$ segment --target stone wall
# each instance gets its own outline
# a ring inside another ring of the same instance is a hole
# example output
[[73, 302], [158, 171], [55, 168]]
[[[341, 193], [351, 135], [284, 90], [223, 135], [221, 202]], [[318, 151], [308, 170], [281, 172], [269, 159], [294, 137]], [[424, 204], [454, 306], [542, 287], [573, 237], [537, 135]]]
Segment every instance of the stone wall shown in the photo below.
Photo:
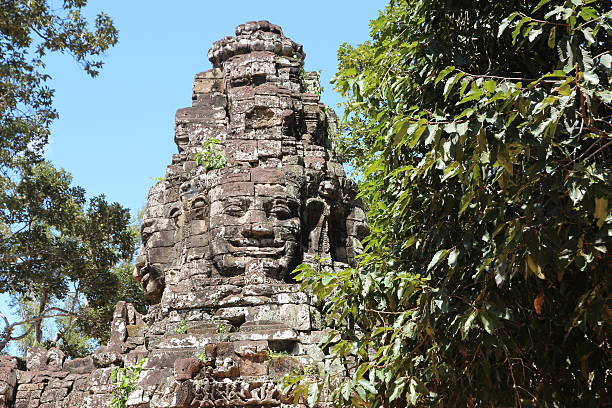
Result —
[[[123, 301], [116, 306], [109, 343], [87, 358], [66, 360], [59, 350], [30, 349], [25, 359], [1, 357], [0, 367], [0, 407], [107, 407], [114, 390], [109, 378], [114, 367], [131, 366], [145, 358], [137, 389], [129, 395], [128, 407], [273, 407], [289, 403], [278, 389], [278, 380], [294, 370], [315, 373], [325, 357], [317, 345], [324, 332], [317, 300], [293, 281], [291, 272], [299, 263], [310, 263], [319, 268], [340, 269], [352, 264], [361, 247], [359, 241], [367, 232], [364, 213], [355, 197], [355, 185], [347, 178], [331, 147], [337, 126], [335, 113], [318, 100], [318, 74], [303, 72], [303, 47], [284, 36], [280, 28], [265, 21], [240, 24], [235, 35], [214, 43], [208, 54], [214, 68], [195, 75], [191, 107], [177, 110], [175, 138], [178, 150], [167, 169], [166, 177], [150, 190], [142, 224], [142, 242], [134, 273], [152, 306], [145, 317]], [[220, 157], [223, 165], [207, 168], [197, 161], [197, 157]], [[208, 152], [201, 147], [208, 140]]]

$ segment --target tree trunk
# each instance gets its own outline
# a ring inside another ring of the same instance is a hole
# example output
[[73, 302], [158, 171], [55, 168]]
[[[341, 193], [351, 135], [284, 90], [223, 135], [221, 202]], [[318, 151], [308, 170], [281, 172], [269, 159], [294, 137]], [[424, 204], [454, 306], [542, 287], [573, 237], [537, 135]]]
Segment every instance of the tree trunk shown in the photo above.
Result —
[[[34, 322], [35, 334], [35, 344], [39, 346], [42, 342], [43, 333], [42, 331], [43, 319], [40, 319]], [[43, 291], [40, 298], [39, 303], [38, 311], [37, 315], [40, 316], [45, 311], [48, 300], [48, 296], [49, 296], [47, 291]]]

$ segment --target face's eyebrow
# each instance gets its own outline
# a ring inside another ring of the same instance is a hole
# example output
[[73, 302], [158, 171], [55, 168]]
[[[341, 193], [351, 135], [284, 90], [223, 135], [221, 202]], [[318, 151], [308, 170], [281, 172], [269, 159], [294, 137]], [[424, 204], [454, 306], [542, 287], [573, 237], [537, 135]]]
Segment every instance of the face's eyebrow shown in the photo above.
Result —
[[228, 197], [222, 202], [223, 208], [227, 208], [229, 206], [234, 205], [238, 205], [242, 206], [249, 203], [249, 202], [248, 198], [244, 197]]

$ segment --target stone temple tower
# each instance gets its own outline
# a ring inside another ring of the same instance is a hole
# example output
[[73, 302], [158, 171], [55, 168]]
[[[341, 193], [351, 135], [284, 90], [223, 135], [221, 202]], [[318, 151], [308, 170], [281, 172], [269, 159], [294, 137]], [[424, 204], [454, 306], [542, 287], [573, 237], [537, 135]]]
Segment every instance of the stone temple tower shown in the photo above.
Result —
[[333, 154], [332, 140], [336, 130], [336, 115], [318, 100], [318, 74], [303, 71], [303, 47], [284, 36], [281, 28], [266, 21], [238, 25], [235, 36], [216, 41], [208, 53], [213, 69], [195, 75], [191, 107], [177, 110], [175, 136], [178, 153], [173, 155], [165, 177], [150, 190], [142, 224], [142, 242], [133, 276], [142, 284], [151, 307], [147, 315], [139, 315], [130, 304], [119, 302], [115, 311], [109, 343], [87, 358], [66, 360], [58, 350], [31, 349], [26, 358], [0, 357], [0, 371], [8, 374], [0, 379], [0, 407], [38, 408], [63, 407], [108, 407], [115, 390], [109, 377], [114, 367], [132, 365], [145, 359], [136, 390], [129, 395], [127, 407], [275, 407], [288, 402], [278, 389], [278, 379], [295, 370], [315, 371], [324, 357], [317, 344], [324, 332], [316, 299], [292, 280], [292, 270], [301, 263], [311, 263], [323, 268], [341, 269], [353, 263], [367, 229], [363, 212], [355, 198], [355, 187]]

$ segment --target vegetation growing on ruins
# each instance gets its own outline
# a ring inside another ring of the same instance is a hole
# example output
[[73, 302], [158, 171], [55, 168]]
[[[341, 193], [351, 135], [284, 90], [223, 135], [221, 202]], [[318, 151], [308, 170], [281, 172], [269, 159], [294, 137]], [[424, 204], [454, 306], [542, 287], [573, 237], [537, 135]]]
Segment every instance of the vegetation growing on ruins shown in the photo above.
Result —
[[183, 334], [187, 333], [188, 328], [187, 323], [188, 322], [184, 319], [182, 319], [174, 330], [174, 333], [177, 334]]
[[293, 388], [297, 396], [314, 403], [322, 391], [333, 392], [337, 404], [365, 407], [435, 406], [570, 406], [593, 407], [611, 404], [607, 388], [610, 378], [610, 262], [611, 136], [612, 14], [607, 1], [563, 0], [524, 2], [393, 0], [371, 25], [372, 40], [357, 47], [345, 45], [339, 51], [340, 67], [335, 86], [346, 98], [346, 130], [340, 152], [361, 172], [361, 197], [368, 202], [371, 233], [359, 266], [336, 275], [304, 266], [298, 276], [324, 303], [328, 324], [335, 328], [325, 342], [328, 352], [347, 368], [325, 374], [320, 381], [294, 376]]
[[118, 367], [114, 367], [110, 375], [110, 381], [114, 388], [113, 396], [109, 408], [126, 408], [129, 394], [137, 388], [139, 377], [143, 367], [147, 360], [145, 359], [141, 359], [132, 366]]
[[111, 269], [121, 260], [130, 259], [134, 248], [135, 236], [129, 228], [129, 211], [117, 204], [108, 203], [103, 195], [89, 199], [82, 188], [73, 186], [70, 173], [57, 169], [43, 158], [43, 150], [48, 141], [50, 125], [57, 115], [53, 107], [53, 91], [47, 84], [49, 77], [45, 68], [45, 55], [58, 51], [70, 55], [90, 76], [96, 76], [102, 67], [101, 55], [117, 42], [117, 31], [108, 15], [99, 14], [91, 24], [81, 13], [87, 0], [67, 1], [59, 8], [51, 2], [42, 0], [15, 0], [2, 2], [0, 15], [0, 292], [7, 292], [20, 301], [33, 301], [35, 306], [23, 311], [23, 321], [11, 323], [4, 316], [0, 344], [0, 351], [12, 340], [32, 337], [32, 343], [42, 343], [45, 339], [42, 320], [57, 317], [62, 339], [58, 344], [72, 355], [76, 346], [67, 339], [89, 336], [103, 340], [107, 330], [100, 331], [100, 325], [107, 327], [119, 287], [126, 281], [125, 269]]
[[194, 158], [197, 165], [203, 167], [207, 171], [215, 169], [223, 169], [227, 164], [227, 159], [224, 154], [219, 145], [222, 142], [216, 138], [209, 138], [202, 142], [201, 148], [195, 153]]

